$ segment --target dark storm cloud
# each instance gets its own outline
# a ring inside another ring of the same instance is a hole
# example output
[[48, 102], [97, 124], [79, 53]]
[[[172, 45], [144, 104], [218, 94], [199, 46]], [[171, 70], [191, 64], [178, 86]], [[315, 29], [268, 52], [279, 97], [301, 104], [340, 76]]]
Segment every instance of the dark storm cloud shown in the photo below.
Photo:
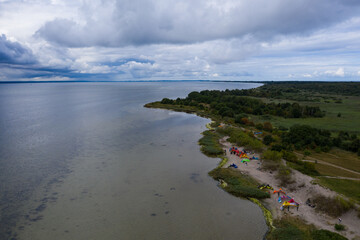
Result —
[[279, 35], [299, 34], [297, 35], [307, 34], [317, 29], [327, 27], [350, 18], [359, 12], [360, 1], [354, 0], [314, 0], [291, 1], [286, 0], [220, 1], [193, 0], [176, 1], [121, 0], [123, 1], [103, 1], [98, 5], [92, 5], [88, 2], [81, 8], [84, 20], [81, 24], [72, 20], [64, 19], [57, 19], [47, 22], [38, 30], [36, 35], [42, 37], [51, 42], [70, 47], [100, 46], [111, 47], [168, 43], [172, 44], [183, 43], [193, 43], [221, 39], [241, 38], [248, 35], [263, 41], [268, 41]]
[[37, 62], [36, 59], [32, 53], [33, 52], [20, 44], [21, 43], [9, 41], [3, 33], [0, 37], [0, 63], [4, 64], [33, 64]]

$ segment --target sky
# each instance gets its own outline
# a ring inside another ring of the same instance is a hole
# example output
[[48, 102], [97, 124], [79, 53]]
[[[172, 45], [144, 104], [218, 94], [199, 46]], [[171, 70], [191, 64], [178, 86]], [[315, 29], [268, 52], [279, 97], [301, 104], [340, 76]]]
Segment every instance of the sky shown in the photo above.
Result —
[[191, 0], [0, 0], [0, 81], [133, 81], [156, 80], [208, 80], [253, 81], [360, 81], [360, 0]]

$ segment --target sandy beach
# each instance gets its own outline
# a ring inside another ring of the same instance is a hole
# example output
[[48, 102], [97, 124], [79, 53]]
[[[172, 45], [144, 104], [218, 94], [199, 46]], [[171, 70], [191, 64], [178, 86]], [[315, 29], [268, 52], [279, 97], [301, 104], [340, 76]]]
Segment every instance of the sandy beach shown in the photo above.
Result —
[[[289, 215], [294, 217], [298, 217], [304, 220], [309, 224], [313, 224], [320, 229], [324, 229], [335, 232], [334, 225], [340, 221], [336, 218], [333, 218], [317, 211], [313, 208], [305, 204], [307, 199], [319, 194], [325, 196], [336, 196], [336, 193], [317, 184], [313, 183], [314, 178], [303, 174], [295, 170], [292, 170], [292, 175], [295, 182], [287, 187], [280, 186], [279, 181], [275, 178], [276, 172], [264, 171], [261, 168], [262, 162], [260, 154], [255, 152], [248, 154], [249, 158], [256, 157], [260, 160], [252, 160], [246, 164], [241, 162], [241, 158], [229, 153], [229, 148], [233, 147], [234, 145], [226, 141], [226, 137], [219, 141], [223, 145], [223, 149], [226, 150], [226, 155], [228, 162], [222, 167], [226, 168], [235, 163], [239, 167], [236, 169], [253, 177], [261, 184], [268, 184], [274, 188], [275, 191], [281, 188], [300, 205], [298, 211], [295, 207], [288, 209], [281, 210], [280, 208], [282, 203], [278, 203], [278, 195], [271, 190], [271, 197], [262, 201], [265, 206], [271, 211], [274, 219]], [[355, 210], [351, 210], [339, 218], [343, 219], [341, 223], [346, 226], [346, 230], [338, 233], [350, 239], [360, 239], [360, 222]], [[240, 146], [236, 146], [241, 152], [244, 148]]]

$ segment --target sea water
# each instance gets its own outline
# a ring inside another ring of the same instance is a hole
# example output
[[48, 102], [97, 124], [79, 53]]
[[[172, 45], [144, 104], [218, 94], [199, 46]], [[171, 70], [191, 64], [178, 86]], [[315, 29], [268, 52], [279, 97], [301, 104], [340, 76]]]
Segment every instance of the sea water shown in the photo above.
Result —
[[48, 83], [0, 84], [0, 239], [62, 239], [93, 240], [133, 239], [262, 239], [267, 229], [261, 210], [251, 202], [234, 197], [223, 191], [207, 173], [217, 165], [219, 159], [209, 158], [202, 154], [197, 143], [209, 120], [190, 114], [143, 108], [144, 104], [164, 98], [185, 97], [189, 92], [207, 89], [242, 89], [256, 87], [260, 84], [245, 83], [172, 82], [140, 83]]

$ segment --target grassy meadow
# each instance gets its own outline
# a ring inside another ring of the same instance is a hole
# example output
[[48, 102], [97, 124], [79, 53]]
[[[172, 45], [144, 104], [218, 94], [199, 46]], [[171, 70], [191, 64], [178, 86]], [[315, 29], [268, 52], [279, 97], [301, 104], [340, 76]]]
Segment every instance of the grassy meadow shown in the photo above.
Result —
[[[342, 99], [342, 103], [337, 103], [334, 101], [306, 102], [299, 102], [301, 105], [316, 106], [320, 107], [321, 111], [325, 111], [325, 116], [321, 118], [281, 118], [283, 117], [265, 115], [259, 116], [251, 115], [251, 118], [254, 122], [271, 121], [272, 124], [277, 127], [282, 126], [288, 128], [296, 124], [304, 124], [309, 125], [316, 128], [329, 130], [332, 131], [346, 131], [360, 135], [360, 97], [356, 96], [337, 96]], [[296, 102], [291, 100], [261, 98], [263, 101], [268, 102], [282, 103], [287, 102]], [[341, 116], [337, 116], [340, 112]]]

